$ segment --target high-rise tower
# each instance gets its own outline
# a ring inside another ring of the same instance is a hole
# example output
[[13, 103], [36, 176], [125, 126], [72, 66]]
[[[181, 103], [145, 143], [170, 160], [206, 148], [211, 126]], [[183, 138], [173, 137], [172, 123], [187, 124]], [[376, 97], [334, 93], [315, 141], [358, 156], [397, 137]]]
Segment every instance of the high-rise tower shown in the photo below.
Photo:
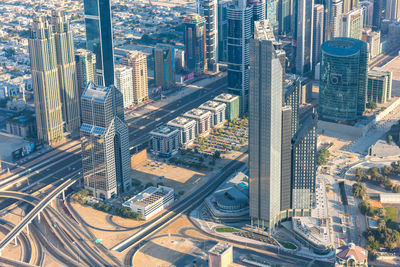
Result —
[[324, 26], [324, 7], [322, 4], [318, 4], [314, 6], [313, 25], [313, 53], [312, 58], [313, 66], [315, 66], [320, 60], [321, 49], [320, 48], [323, 42]]
[[63, 136], [63, 121], [58, 72], [58, 68], [57, 64], [55, 39], [52, 27], [44, 17], [36, 17], [33, 22], [28, 40], [31, 68], [32, 84], [34, 92], [37, 129], [37, 135], [39, 140], [50, 145], [56, 144], [62, 140]]
[[184, 21], [185, 29], [184, 41], [185, 45], [185, 67], [188, 71], [192, 71], [199, 75], [208, 69], [207, 63], [206, 48], [206, 20], [202, 17], [196, 13], [192, 13], [187, 16]]
[[114, 61], [113, 40], [111, 7], [110, 0], [84, 0], [84, 10], [86, 30], [86, 48], [96, 55], [96, 73], [97, 79], [96, 84], [106, 86], [114, 84]]
[[52, 10], [51, 23], [55, 39], [56, 54], [57, 62], [60, 93], [62, 105], [63, 117], [65, 125], [65, 130], [69, 132], [74, 136], [79, 136], [80, 123], [80, 111], [79, 92], [77, 82], [77, 76], [74, 55], [74, 48], [73, 35], [68, 21], [64, 12], [56, 11]]
[[122, 64], [128, 66], [132, 68], [133, 93], [133, 99], [135, 104], [138, 104], [148, 99], [148, 86], [147, 63], [147, 55], [137, 50], [131, 52], [122, 60]]
[[282, 105], [282, 78], [282, 67], [279, 55], [283, 51], [275, 49], [275, 40], [272, 27], [267, 21], [256, 21], [254, 27], [255, 31], [254, 38], [250, 40], [250, 78], [249, 111], [249, 190], [250, 216], [253, 224], [263, 228], [266, 227], [271, 231], [279, 220], [280, 210], [281, 171]]
[[84, 49], [77, 49], [75, 53], [75, 59], [77, 72], [77, 76], [79, 96], [81, 96], [84, 90], [89, 82], [95, 82], [96, 80], [96, 55], [88, 50]]
[[84, 185], [96, 198], [108, 199], [118, 194], [129, 191], [131, 186], [130, 171], [129, 137], [128, 128], [124, 120], [122, 94], [113, 86], [107, 87], [97, 86], [90, 82], [81, 97], [82, 125], [80, 130], [81, 134], [82, 162]]

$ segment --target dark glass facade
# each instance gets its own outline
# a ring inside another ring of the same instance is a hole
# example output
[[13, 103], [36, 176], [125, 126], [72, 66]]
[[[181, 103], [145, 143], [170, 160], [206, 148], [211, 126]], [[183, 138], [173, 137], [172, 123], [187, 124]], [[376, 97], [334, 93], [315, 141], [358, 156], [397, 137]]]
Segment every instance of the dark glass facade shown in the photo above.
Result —
[[355, 120], [364, 113], [365, 109], [367, 89], [368, 53], [368, 45], [364, 41], [348, 38], [336, 38], [322, 44], [322, 52], [320, 76], [319, 101], [319, 116], [323, 119], [336, 121], [351, 122]]
[[108, 86], [114, 84], [114, 64], [113, 41], [110, 0], [84, 0], [85, 21], [86, 29], [87, 49], [96, 54], [96, 68], [98, 77], [97, 80], [100, 85]]

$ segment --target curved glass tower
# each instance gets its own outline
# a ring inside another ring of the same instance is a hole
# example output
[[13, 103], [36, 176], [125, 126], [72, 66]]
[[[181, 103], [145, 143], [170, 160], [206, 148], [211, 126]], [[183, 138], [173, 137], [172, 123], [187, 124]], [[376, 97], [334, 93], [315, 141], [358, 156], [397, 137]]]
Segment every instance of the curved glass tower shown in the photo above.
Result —
[[346, 122], [350, 122], [355, 121], [358, 117], [362, 115], [365, 110], [367, 87], [368, 59], [368, 45], [363, 41], [355, 39], [341, 37], [343, 38], [335, 38], [322, 44], [321, 48], [322, 52], [320, 75], [319, 102], [319, 116], [323, 119]]

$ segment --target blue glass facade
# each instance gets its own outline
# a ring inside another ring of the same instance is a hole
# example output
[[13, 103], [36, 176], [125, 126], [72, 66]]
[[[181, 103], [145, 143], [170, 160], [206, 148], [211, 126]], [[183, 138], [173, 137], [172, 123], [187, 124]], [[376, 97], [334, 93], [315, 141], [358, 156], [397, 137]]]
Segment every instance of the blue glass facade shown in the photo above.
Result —
[[349, 122], [354, 121], [363, 114], [365, 110], [367, 87], [368, 59], [368, 45], [364, 41], [348, 38], [335, 38], [322, 44], [322, 53], [320, 75], [319, 102], [319, 116], [323, 119], [338, 121]]
[[110, 0], [84, 0], [85, 23], [86, 27], [86, 34], [87, 44], [86, 42], [87, 49], [96, 54], [96, 71], [98, 75], [98, 81], [99, 85], [108, 86], [114, 84], [114, 63], [113, 42]]

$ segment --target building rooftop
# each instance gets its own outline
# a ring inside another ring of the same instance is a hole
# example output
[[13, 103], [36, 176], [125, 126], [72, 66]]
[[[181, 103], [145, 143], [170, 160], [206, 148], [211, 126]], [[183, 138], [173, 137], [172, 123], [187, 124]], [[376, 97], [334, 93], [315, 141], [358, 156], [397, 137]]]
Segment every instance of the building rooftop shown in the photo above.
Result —
[[259, 21], [255, 21], [254, 24], [254, 39], [263, 40], [267, 40], [271, 41], [276, 42], [275, 36], [274, 35], [272, 26], [269, 21], [270, 20], [261, 20]]
[[366, 259], [368, 255], [367, 251], [361, 247], [357, 246], [353, 243], [348, 243], [350, 244], [346, 245], [340, 247], [336, 249], [336, 257], [346, 261], [351, 258], [355, 260], [356, 261], [362, 261]]
[[210, 252], [208, 253], [217, 254], [215, 255], [220, 255], [224, 253], [226, 251], [232, 247], [232, 246], [227, 243], [218, 243], [208, 251]]
[[203, 116], [207, 116], [207, 115], [211, 116], [211, 112], [209, 111], [197, 108], [195, 108], [191, 110], [185, 113], [184, 112], [184, 116], [192, 117], [197, 118], [199, 118]]
[[178, 132], [178, 130], [167, 125], [164, 125], [157, 128], [150, 132], [151, 135], [165, 136], [169, 136], [173, 134]]
[[154, 203], [166, 195], [173, 191], [173, 189], [168, 187], [162, 186], [158, 186], [158, 188], [153, 186], [150, 186], [143, 191], [128, 200], [124, 203], [124, 206], [128, 206], [131, 204], [138, 205], [144, 207], [145, 207]]
[[375, 78], [380, 79], [384, 78], [389, 75], [391, 75], [391, 72], [389, 71], [380, 71], [373, 69], [375, 70], [369, 70], [368, 73], [368, 78]]
[[195, 121], [191, 119], [179, 116], [172, 120], [167, 123], [167, 125], [178, 127], [182, 127], [191, 124], [195, 124]]
[[83, 94], [82, 95], [82, 99], [90, 100], [95, 101], [104, 102], [106, 99], [111, 90], [111, 87], [107, 87], [99, 86], [95, 85], [93, 82], [89, 82]]
[[226, 93], [223, 93], [219, 95], [214, 98], [214, 100], [225, 102], [230, 102], [236, 99], [238, 99], [238, 96]]
[[204, 109], [209, 109], [207, 110], [214, 109], [212, 110], [225, 107], [227, 106], [223, 103], [218, 102], [216, 101], [208, 100], [208, 101], [200, 105], [199, 108]]
[[322, 51], [328, 54], [336, 56], [341, 57], [353, 56], [359, 53], [362, 47], [367, 47], [367, 43], [361, 40], [351, 38], [343, 37], [337, 37], [339, 38], [334, 38], [330, 40], [323, 43], [321, 47]]
[[329, 225], [328, 218], [303, 217], [293, 217], [292, 224], [294, 231], [304, 237], [310, 242], [318, 246], [322, 246], [327, 247], [331, 245], [331, 241], [329, 231]]

